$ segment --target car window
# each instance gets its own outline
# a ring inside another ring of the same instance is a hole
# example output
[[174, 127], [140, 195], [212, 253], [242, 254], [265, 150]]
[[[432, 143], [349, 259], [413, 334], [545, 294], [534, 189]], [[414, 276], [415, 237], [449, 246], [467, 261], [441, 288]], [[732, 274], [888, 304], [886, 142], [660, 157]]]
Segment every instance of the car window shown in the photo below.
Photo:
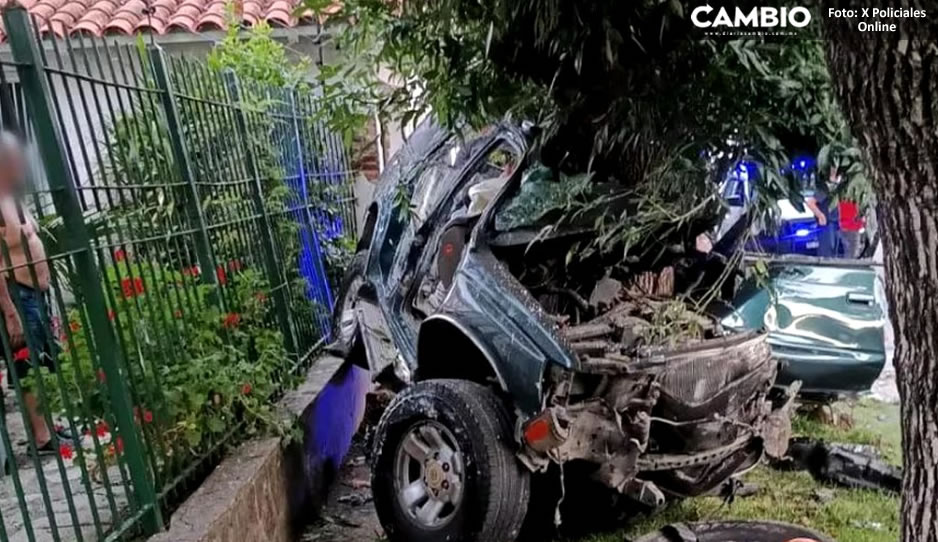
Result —
[[521, 158], [521, 152], [507, 141], [498, 140], [493, 143], [485, 142], [490, 147], [483, 153], [474, 152], [475, 158], [472, 165], [460, 179], [457, 186], [450, 184], [454, 191], [442, 197], [447, 199], [438, 203], [438, 218], [434, 219], [438, 225], [431, 234], [421, 260], [429, 267], [420, 267], [427, 270], [420, 277], [410, 305], [422, 318], [437, 311], [449, 291], [474, 225], [476, 221], [510, 179]]
[[414, 234], [429, 217], [454, 180], [454, 175], [462, 169], [471, 154], [468, 150], [466, 141], [457, 137], [447, 142], [420, 163], [413, 164], [412, 170], [405, 173], [409, 177], [399, 184], [393, 202], [395, 206], [384, 242], [379, 252], [379, 265], [384, 275], [394, 281], [394, 263], [400, 248], [409, 245]]

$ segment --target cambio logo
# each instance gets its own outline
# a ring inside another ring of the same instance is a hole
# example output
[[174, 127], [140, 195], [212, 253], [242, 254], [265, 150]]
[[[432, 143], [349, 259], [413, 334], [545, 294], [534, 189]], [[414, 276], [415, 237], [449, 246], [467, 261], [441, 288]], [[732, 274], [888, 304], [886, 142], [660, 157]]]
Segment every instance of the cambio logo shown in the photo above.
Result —
[[784, 8], [764, 7], [756, 7], [746, 11], [736, 7], [733, 13], [722, 7], [716, 10], [708, 4], [696, 8], [692, 11], [691, 18], [694, 25], [700, 28], [739, 28], [743, 27], [758, 28], [792, 27], [799, 28], [807, 27], [811, 20], [811, 12], [805, 7]]

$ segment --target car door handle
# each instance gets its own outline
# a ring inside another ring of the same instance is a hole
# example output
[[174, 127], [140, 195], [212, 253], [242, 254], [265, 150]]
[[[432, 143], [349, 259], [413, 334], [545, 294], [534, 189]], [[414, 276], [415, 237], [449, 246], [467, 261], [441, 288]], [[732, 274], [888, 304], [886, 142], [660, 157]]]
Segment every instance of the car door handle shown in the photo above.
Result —
[[855, 293], [848, 293], [846, 297], [848, 302], [857, 304], [872, 305], [875, 303], [875, 297], [869, 294]]

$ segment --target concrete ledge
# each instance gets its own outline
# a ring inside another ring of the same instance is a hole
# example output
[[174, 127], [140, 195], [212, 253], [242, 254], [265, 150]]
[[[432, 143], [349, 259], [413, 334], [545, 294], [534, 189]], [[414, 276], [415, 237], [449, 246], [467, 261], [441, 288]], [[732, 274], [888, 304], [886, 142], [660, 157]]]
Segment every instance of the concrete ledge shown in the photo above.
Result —
[[250, 441], [232, 450], [193, 495], [172, 515], [168, 530], [150, 538], [151, 542], [226, 542], [230, 541], [289, 542], [295, 539], [297, 525], [315, 514], [347, 451], [363, 415], [364, 400], [370, 381], [366, 371], [343, 363], [340, 358], [324, 356], [318, 359], [299, 388], [287, 394], [279, 403], [283, 410], [298, 417], [303, 427], [304, 441], [283, 447], [279, 438], [267, 438]]

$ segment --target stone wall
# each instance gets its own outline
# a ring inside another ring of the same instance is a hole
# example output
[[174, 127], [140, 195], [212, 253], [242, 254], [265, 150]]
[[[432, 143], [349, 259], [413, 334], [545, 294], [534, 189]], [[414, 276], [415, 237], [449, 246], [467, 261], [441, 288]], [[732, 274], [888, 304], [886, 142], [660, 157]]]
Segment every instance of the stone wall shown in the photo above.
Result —
[[303, 427], [303, 441], [286, 445], [277, 437], [250, 441], [234, 449], [191, 497], [172, 515], [168, 530], [150, 538], [151, 542], [287, 542], [295, 540], [298, 527], [313, 518], [347, 452], [364, 412], [364, 398], [370, 384], [369, 373], [332, 356], [324, 356], [317, 361], [301, 387], [285, 396], [280, 405], [286, 412], [299, 417]]

